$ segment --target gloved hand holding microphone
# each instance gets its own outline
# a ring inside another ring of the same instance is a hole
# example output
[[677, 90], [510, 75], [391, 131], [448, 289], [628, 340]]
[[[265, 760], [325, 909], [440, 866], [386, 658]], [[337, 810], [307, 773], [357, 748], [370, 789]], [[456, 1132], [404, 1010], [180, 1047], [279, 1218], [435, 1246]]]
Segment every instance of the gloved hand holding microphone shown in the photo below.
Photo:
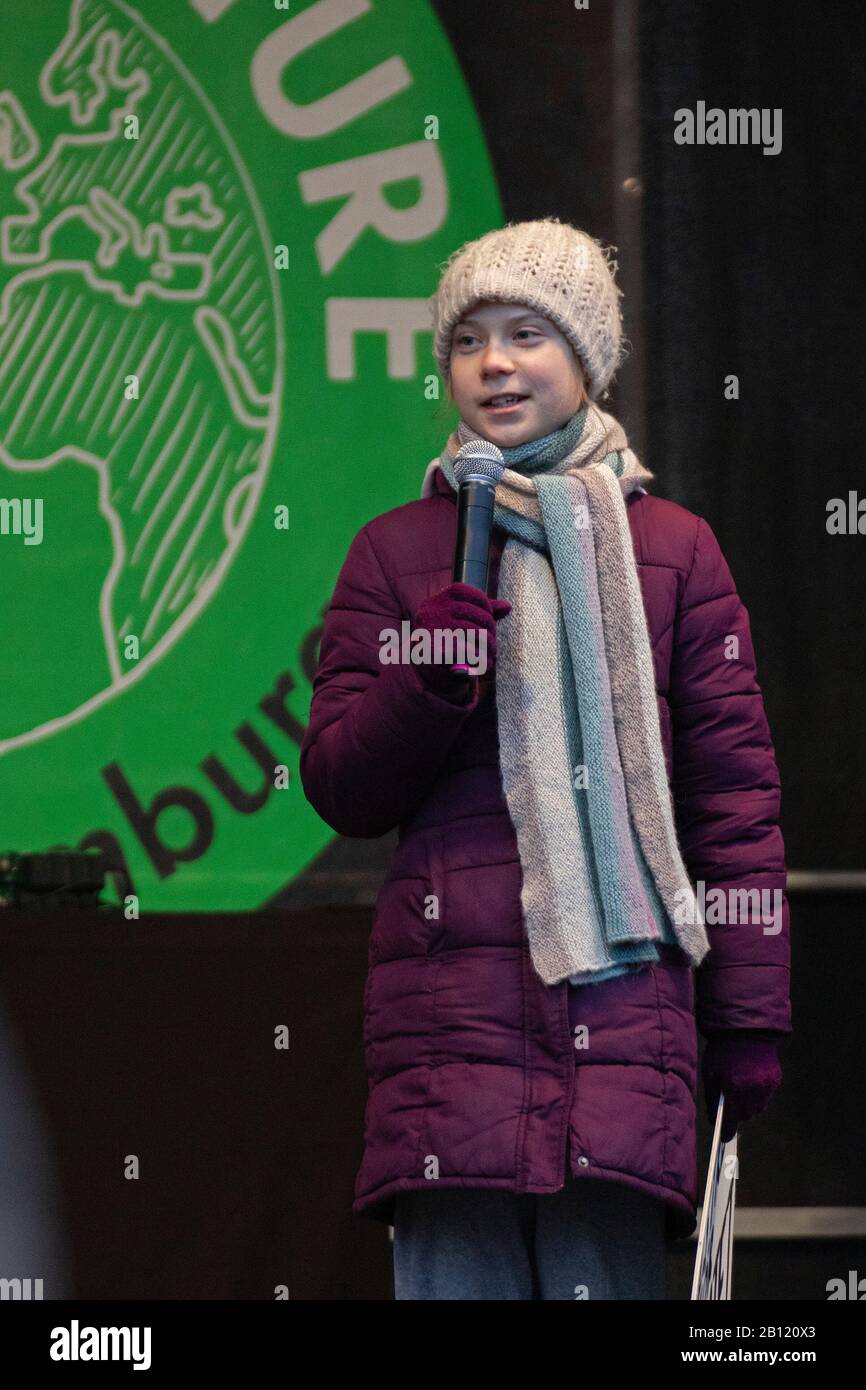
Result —
[[[463, 444], [454, 461], [454, 472], [458, 485], [457, 510], [457, 534], [452, 583], [420, 604], [414, 629], [426, 628], [435, 639], [436, 630], [476, 632], [476, 651], [483, 650], [477, 644], [481, 631], [486, 634], [486, 671], [493, 670], [496, 654], [496, 622], [512, 611], [510, 602], [488, 597], [490, 542], [497, 484], [505, 470], [504, 456], [494, 444], [479, 438]], [[473, 694], [470, 683], [485, 672], [466, 663], [450, 665], [439, 663], [418, 667], [424, 685], [449, 699], [470, 703]]]
[[[413, 625], [414, 632], [425, 629], [431, 634], [431, 658], [440, 644], [435, 641], [437, 630], [439, 634], [476, 631], [475, 651], [483, 650], [480, 644], [480, 633], [484, 634], [486, 645], [486, 670], [493, 670], [496, 654], [496, 622], [511, 612], [511, 604], [505, 600], [489, 597], [485, 592], [467, 583], [453, 581], [448, 586], [423, 601], [418, 610]], [[460, 674], [462, 669], [455, 671], [453, 665], [432, 660], [428, 665], [418, 665], [418, 673], [425, 687], [449, 700], [458, 700], [462, 693], [466, 700], [471, 697], [471, 682], [476, 676]]]

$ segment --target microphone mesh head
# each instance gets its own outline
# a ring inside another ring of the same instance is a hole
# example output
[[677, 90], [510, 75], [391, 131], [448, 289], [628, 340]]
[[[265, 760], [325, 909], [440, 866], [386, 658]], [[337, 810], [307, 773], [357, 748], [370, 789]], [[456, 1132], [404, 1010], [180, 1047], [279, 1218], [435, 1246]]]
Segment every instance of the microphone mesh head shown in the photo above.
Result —
[[454, 460], [454, 475], [459, 486], [470, 477], [483, 477], [495, 486], [499, 483], [506, 467], [502, 452], [497, 446], [484, 439], [470, 440], [461, 446]]

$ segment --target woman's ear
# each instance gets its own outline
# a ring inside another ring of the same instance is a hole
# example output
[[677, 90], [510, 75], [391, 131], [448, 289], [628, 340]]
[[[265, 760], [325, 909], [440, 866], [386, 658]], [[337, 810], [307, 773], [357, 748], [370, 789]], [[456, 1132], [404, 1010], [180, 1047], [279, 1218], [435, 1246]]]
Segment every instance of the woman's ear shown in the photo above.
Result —
[[575, 372], [578, 384], [580, 399], [579, 409], [588, 404], [589, 398], [587, 383], [587, 377], [582, 364], [572, 346], [572, 353], [575, 366]]

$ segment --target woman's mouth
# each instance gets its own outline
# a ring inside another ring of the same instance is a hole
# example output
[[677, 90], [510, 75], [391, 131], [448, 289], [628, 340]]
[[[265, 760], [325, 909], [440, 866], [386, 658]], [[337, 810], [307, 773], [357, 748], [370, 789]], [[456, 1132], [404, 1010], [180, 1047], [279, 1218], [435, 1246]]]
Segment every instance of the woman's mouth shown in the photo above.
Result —
[[482, 408], [487, 412], [497, 416], [517, 411], [528, 397], [514, 394], [502, 394], [490, 398], [488, 402], [482, 403]]

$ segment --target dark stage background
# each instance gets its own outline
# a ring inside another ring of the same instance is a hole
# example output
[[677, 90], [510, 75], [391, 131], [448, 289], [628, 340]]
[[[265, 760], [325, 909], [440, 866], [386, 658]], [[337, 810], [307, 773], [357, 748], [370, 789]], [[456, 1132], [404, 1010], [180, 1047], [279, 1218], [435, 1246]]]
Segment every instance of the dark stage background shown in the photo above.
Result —
[[[169, 914], [128, 922], [119, 914], [75, 913], [75, 918], [7, 912], [0, 940], [0, 994], [5, 1028], [0, 1043], [0, 1151], [20, 1153], [21, 1112], [8, 1085], [7, 1027], [45, 1132], [54, 1137], [53, 1172], [39, 1176], [40, 1198], [52, 1180], [67, 1251], [48, 1254], [44, 1200], [38, 1210], [13, 1209], [23, 1234], [38, 1238], [39, 1260], [13, 1272], [46, 1278], [45, 1298], [65, 1276], [67, 1295], [85, 1299], [274, 1299], [283, 1288], [291, 1299], [388, 1299], [393, 1295], [388, 1227], [350, 1214], [366, 1097], [361, 1004], [371, 909], [336, 907], [301, 911], [197, 917]], [[858, 998], [866, 964], [865, 933], [838, 897], [826, 905], [845, 973], [828, 964], [819, 915], [795, 895], [791, 909], [801, 924], [792, 994], [796, 1025], [783, 1057], [786, 1079], [766, 1117], [740, 1134], [735, 1298], [824, 1300], [827, 1281], [864, 1267], [866, 1232], [862, 1218], [864, 1137], [858, 1087], [865, 1032]], [[688, 1299], [696, 1246], [693, 1238], [668, 1249], [668, 1298]], [[699, 1107], [698, 1153], [704, 1170], [711, 1134]], [[16, 1195], [34, 1184], [31, 1168], [15, 1174]], [[8, 1157], [0, 1164], [5, 1202], [13, 1170]], [[275, 1028], [288, 1027], [288, 1048], [274, 1048]], [[12, 1215], [6, 1202], [0, 1222], [8, 1240]], [[138, 1176], [128, 1176], [129, 1156], [138, 1160]]]

